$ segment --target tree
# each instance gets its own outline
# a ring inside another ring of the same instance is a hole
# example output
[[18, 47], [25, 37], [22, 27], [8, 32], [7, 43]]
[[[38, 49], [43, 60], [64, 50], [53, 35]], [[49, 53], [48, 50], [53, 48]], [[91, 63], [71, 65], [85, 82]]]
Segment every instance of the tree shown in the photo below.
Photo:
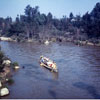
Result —
[[69, 15], [70, 20], [72, 20], [74, 17], [73, 13], [71, 12]]
[[49, 12], [47, 16], [47, 21], [48, 23], [52, 22], [52, 14]]

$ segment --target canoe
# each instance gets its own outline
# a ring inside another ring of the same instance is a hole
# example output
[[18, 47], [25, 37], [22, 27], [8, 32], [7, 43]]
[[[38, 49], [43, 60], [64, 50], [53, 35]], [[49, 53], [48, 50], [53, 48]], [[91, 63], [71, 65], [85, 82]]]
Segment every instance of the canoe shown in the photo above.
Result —
[[[50, 66], [45, 62], [41, 61], [41, 57], [40, 60], [40, 66], [42, 66], [48, 69], [53, 72], [58, 72], [58, 70], [56, 64], [57, 63], [52, 62], [52, 67]], [[44, 59], [43, 57], [42, 59]], [[51, 60], [50, 59], [50, 61], [51, 61]]]

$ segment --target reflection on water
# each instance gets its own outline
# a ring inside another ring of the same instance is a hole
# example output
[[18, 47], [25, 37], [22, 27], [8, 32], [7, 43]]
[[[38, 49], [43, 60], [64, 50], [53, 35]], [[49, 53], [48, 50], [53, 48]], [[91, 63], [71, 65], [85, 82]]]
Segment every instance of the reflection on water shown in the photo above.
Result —
[[58, 79], [58, 74], [60, 73], [56, 72], [58, 73], [52, 72], [53, 79]]
[[48, 70], [49, 72], [50, 70], [51, 74], [52, 74], [52, 78], [55, 80], [59, 79], [58, 78], [59, 72], [51, 72], [51, 71], [51, 70], [48, 69], [44, 67], [40, 66], [45, 72], [46, 74]]
[[[75, 45], [68, 43], [65, 44], [53, 43], [47, 46], [42, 44], [26, 43], [22, 43], [4, 42], [0, 42], [2, 49], [9, 58], [13, 61], [17, 61], [20, 65], [20, 70], [16, 72], [13, 78], [15, 82], [12, 86], [9, 86], [10, 90], [10, 95], [3, 98], [7, 98], [9, 99], [13, 98], [18, 99], [37, 99], [53, 99], [57, 98], [64, 99], [74, 99], [72, 98], [79, 99], [98, 98], [100, 98], [100, 52], [100, 48], [98, 47], [87, 46], [79, 47]], [[57, 73], [53, 73], [43, 67], [40, 66], [38, 62], [41, 55], [48, 57], [56, 62], [58, 67], [59, 72]]]

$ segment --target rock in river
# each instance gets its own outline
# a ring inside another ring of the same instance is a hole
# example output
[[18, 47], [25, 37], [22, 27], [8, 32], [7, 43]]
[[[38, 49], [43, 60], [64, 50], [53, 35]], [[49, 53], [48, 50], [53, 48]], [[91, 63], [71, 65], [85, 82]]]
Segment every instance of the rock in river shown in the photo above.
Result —
[[16, 69], [16, 70], [20, 68], [19, 66], [15, 66], [14, 69]]
[[9, 60], [5, 60], [4, 59], [3, 64], [7, 65], [11, 64], [11, 61]]
[[9, 94], [9, 90], [6, 88], [2, 88], [0, 91], [0, 96], [5, 96]]

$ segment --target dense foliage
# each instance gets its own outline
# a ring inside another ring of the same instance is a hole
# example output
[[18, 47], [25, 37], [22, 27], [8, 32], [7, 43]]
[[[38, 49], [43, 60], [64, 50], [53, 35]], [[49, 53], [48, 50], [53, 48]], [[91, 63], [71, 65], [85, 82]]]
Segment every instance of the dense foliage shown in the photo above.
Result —
[[2, 64], [4, 56], [3, 52], [0, 50], [0, 72], [1, 72], [4, 66]]
[[78, 15], [74, 16], [73, 13], [70, 13], [69, 17], [63, 16], [63, 18], [59, 19], [55, 18], [50, 12], [46, 15], [42, 13], [40, 13], [39, 8], [38, 6], [34, 7], [31, 7], [29, 4], [25, 9], [25, 14], [23, 15], [17, 15], [15, 22], [14, 20], [13, 22], [11, 17], [7, 17], [6, 19], [2, 18], [0, 18], [0, 32], [1, 36], [18, 37], [28, 39], [35, 39], [57, 37], [62, 36], [67, 38], [68, 37], [72, 37], [76, 39], [80, 39], [95, 38], [99, 38], [100, 36], [100, 3], [97, 3], [93, 10], [90, 13], [88, 12], [82, 16]]

